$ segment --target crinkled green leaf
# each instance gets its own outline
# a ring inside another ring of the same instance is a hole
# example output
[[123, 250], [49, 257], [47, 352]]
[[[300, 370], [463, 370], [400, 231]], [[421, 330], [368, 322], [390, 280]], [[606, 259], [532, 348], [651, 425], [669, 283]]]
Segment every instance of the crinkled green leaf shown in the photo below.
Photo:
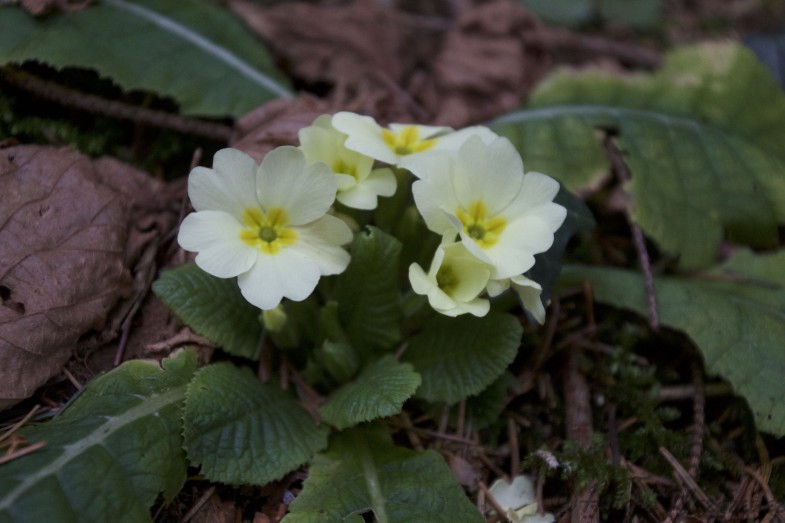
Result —
[[280, 74], [275, 71], [267, 50], [241, 23], [225, 10], [206, 0], [104, 0], [84, 10], [53, 14], [35, 19], [20, 7], [4, 7], [0, 12], [0, 64], [37, 60], [59, 67], [74, 66], [95, 69], [102, 75], [110, 77], [125, 89], [145, 89], [172, 97], [179, 103], [183, 113], [208, 116], [241, 115], [271, 99], [291, 96], [291, 92]]
[[327, 451], [316, 456], [302, 490], [290, 506], [290, 513], [283, 519], [283, 523], [339, 523], [363, 521], [362, 514], [374, 513], [375, 521], [382, 523], [481, 523], [483, 519], [464, 493], [441, 456], [432, 450], [421, 453], [393, 445], [388, 433], [380, 427], [362, 427], [335, 435]]
[[[785, 435], [785, 382], [785, 352], [782, 347], [785, 336], [785, 252], [757, 256], [749, 251], [739, 251], [726, 263], [708, 272], [690, 277], [659, 278], [654, 282], [659, 318], [662, 324], [684, 332], [692, 339], [703, 354], [708, 371], [726, 378], [739, 394], [747, 399], [761, 429], [779, 436]], [[566, 267], [563, 273], [563, 283], [576, 284], [585, 279], [591, 281], [594, 294], [599, 301], [638, 312], [643, 315], [649, 314], [643, 277], [630, 271], [604, 268]]]
[[633, 179], [624, 188], [630, 193], [633, 219], [664, 250], [679, 256], [682, 268], [695, 269], [712, 265], [723, 237], [761, 247], [777, 245], [777, 224], [785, 223], [785, 148], [781, 147], [785, 129], [785, 96], [767, 71], [748, 50], [735, 44], [708, 44], [676, 50], [668, 55], [662, 69], [655, 74], [626, 77], [603, 72], [557, 73], [534, 94], [528, 108], [498, 118], [491, 127], [512, 140], [521, 152], [527, 167], [556, 177], [572, 190], [598, 185], [608, 170], [603, 147], [604, 133], [609, 131], [624, 154]]
[[262, 384], [250, 370], [239, 368], [229, 363], [218, 363], [200, 369], [188, 387], [184, 413], [184, 445], [189, 461], [202, 469], [202, 473], [211, 480], [233, 484], [249, 483], [260, 485], [279, 479], [305, 462], [327, 445], [327, 427], [317, 427], [308, 413], [289, 395], [273, 384]]
[[508, 314], [491, 312], [483, 318], [469, 317], [450, 318], [441, 316], [433, 321], [419, 334], [412, 338], [402, 359], [412, 364], [414, 368], [422, 377], [422, 384], [415, 395], [429, 401], [453, 404], [468, 396], [479, 393], [499, 377], [517, 354], [523, 330], [517, 318]]
[[400, 320], [401, 316], [400, 297], [397, 279], [401, 244], [398, 240], [375, 227], [369, 227], [357, 234], [351, 249], [352, 259], [346, 271], [338, 277], [335, 294], [339, 307], [339, 317], [344, 326], [346, 334], [355, 349], [364, 353], [371, 349], [389, 348], [400, 339]]
[[570, 239], [577, 233], [590, 231], [594, 227], [595, 222], [591, 212], [583, 201], [560, 186], [559, 192], [553, 200], [567, 209], [567, 214], [564, 222], [560, 228], [555, 232], [553, 245], [546, 252], [535, 255], [535, 266], [527, 273], [528, 277], [542, 286], [541, 300], [547, 305], [553, 287], [560, 274], [564, 252]]
[[137, 360], [128, 362], [89, 383], [80, 396], [53, 420], [27, 429], [22, 434], [31, 442], [46, 441], [46, 447], [0, 466], [0, 522], [43, 522], [66, 521], [97, 522], [116, 521], [121, 514], [123, 521], [136, 522], [151, 521], [149, 510], [161, 491], [169, 501], [178, 493], [186, 478], [186, 460], [181, 448], [181, 411], [187, 384], [195, 372], [196, 358], [192, 352], [184, 351], [163, 362], [163, 368], [156, 362]]
[[203, 271], [191, 263], [164, 272], [152, 287], [156, 295], [187, 325], [196, 332], [222, 347], [225, 351], [238, 356], [254, 359], [258, 359], [262, 329], [259, 319], [260, 311], [244, 299], [234, 278], [230, 279], [217, 278]]
[[392, 355], [387, 355], [368, 365], [354, 380], [335, 391], [321, 408], [320, 413], [323, 420], [339, 429], [343, 429], [367, 421], [399, 413], [405, 401], [410, 398], [420, 384], [421, 379], [410, 364], [398, 362]]

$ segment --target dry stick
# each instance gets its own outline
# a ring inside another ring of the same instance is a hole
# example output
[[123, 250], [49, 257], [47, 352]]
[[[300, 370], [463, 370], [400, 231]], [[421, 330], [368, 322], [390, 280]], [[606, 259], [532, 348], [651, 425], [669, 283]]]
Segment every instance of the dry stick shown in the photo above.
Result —
[[20, 450], [11, 452], [5, 455], [0, 457], [0, 465], [4, 464], [18, 458], [31, 453], [42, 448], [47, 445], [47, 441], [39, 441], [24, 448]]
[[659, 452], [671, 466], [678, 480], [687, 486], [698, 501], [707, 509], [711, 511], [717, 510], [714, 504], [703, 491], [692, 476], [688, 473], [673, 455], [665, 447], [659, 447]]
[[10, 83], [37, 96], [60, 104], [94, 113], [156, 127], [169, 129], [186, 134], [199, 136], [218, 141], [227, 142], [231, 136], [232, 128], [226, 125], [202, 121], [160, 111], [135, 106], [121, 102], [108, 100], [46, 81], [15, 67], [7, 66], [2, 70], [4, 79]]
[[[643, 234], [639, 226], [635, 224], [628, 208], [625, 214], [632, 233], [634, 244], [636, 248], [643, 273], [648, 300], [649, 318], [650, 327], [654, 331], [658, 331], [660, 325], [654, 288], [653, 276], [651, 270], [650, 261]], [[616, 146], [611, 136], [606, 136], [604, 143], [606, 152], [617, 175], [622, 183], [627, 183], [630, 179], [629, 171], [623, 159], [622, 153]]]
[[[700, 461], [700, 457], [703, 451], [703, 442], [705, 423], [705, 396], [703, 392], [703, 382], [701, 370], [697, 365], [693, 365], [692, 372], [693, 383], [695, 391], [693, 399], [693, 436], [690, 451], [690, 459], [688, 473], [691, 478], [696, 478]], [[672, 509], [669, 514], [669, 519], [676, 521], [681, 514], [688, 492], [687, 488], [685, 485], [681, 490]]]
[[480, 481], [478, 485], [480, 490], [485, 496], [487, 501], [489, 502], [496, 512], [496, 514], [504, 516], [506, 513], [505, 509], [498, 503], [484, 482]]
[[199, 499], [185, 515], [182, 520], [182, 523], [186, 523], [196, 515], [203, 506], [209, 499], [213, 494], [215, 490], [215, 486], [209, 487]]
[[19, 421], [12, 426], [9, 430], [0, 436], [0, 443], [8, 439], [17, 431], [27, 423], [37, 412], [40, 408], [40, 405], [37, 404]]
[[[590, 446], [593, 427], [589, 388], [587, 381], [580, 371], [578, 361], [580, 353], [577, 349], [571, 349], [566, 366], [566, 373], [564, 381], [564, 388], [567, 438], [575, 442], [582, 448], [586, 449]], [[592, 481], [584, 489], [573, 496], [573, 508], [571, 516], [572, 523], [590, 523], [599, 522], [598, 506], [599, 504], [596, 481]]]
[[540, 28], [536, 30], [524, 32], [521, 36], [524, 43], [533, 47], [538, 47], [548, 51], [563, 50], [576, 50], [584, 53], [612, 57], [631, 65], [637, 65], [645, 68], [654, 69], [662, 63], [662, 57], [660, 53], [651, 49], [626, 42], [620, 42], [601, 37], [574, 33], [568, 30], [551, 28]]

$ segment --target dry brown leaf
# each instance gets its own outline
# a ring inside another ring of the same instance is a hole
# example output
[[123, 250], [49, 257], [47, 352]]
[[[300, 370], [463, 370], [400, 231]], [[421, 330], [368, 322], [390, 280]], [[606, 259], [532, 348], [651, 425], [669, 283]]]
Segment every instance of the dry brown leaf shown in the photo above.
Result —
[[539, 22], [516, 2], [509, 0], [495, 0], [466, 11], [447, 34], [442, 49], [434, 63], [429, 77], [410, 89], [420, 93], [424, 106], [435, 114], [434, 123], [459, 127], [488, 120], [518, 106], [532, 87], [545, 74], [548, 64], [546, 55], [525, 45], [521, 35], [537, 28]]
[[303, 96], [295, 99], [279, 99], [271, 101], [246, 115], [236, 122], [230, 145], [245, 152], [253, 157], [258, 162], [272, 149], [281, 145], [299, 145], [298, 132], [301, 128], [311, 125], [316, 118], [322, 114], [336, 112], [330, 109], [326, 102], [311, 96]]
[[0, 201], [0, 363], [0, 409], [29, 396], [48, 379], [58, 373], [77, 347], [94, 346], [114, 337], [137, 298], [145, 292], [155, 271], [154, 255], [150, 256], [151, 243], [163, 229], [174, 225], [177, 215], [167, 208], [171, 198], [162, 183], [114, 159], [93, 160], [71, 149], [39, 146], [17, 146], [0, 150], [0, 184], [3, 188], [3, 197]]

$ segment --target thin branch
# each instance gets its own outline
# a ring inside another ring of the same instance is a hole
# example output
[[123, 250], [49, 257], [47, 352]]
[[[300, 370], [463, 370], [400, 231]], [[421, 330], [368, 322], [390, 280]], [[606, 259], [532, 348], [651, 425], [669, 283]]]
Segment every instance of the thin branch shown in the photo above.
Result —
[[185, 134], [194, 135], [222, 142], [228, 142], [233, 129], [226, 125], [198, 120], [169, 113], [136, 106], [117, 101], [108, 100], [43, 80], [16, 67], [6, 66], [2, 70], [4, 80], [39, 97], [59, 104], [93, 113], [155, 127], [169, 129]]

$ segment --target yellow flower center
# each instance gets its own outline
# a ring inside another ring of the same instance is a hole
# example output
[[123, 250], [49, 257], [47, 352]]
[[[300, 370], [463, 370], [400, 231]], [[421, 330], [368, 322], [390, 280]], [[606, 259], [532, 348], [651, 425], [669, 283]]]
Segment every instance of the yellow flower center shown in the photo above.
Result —
[[469, 206], [468, 211], [461, 208], [456, 209], [456, 214], [463, 226], [463, 231], [471, 238], [482, 248], [486, 249], [491, 247], [497, 243], [500, 235], [507, 225], [507, 220], [502, 217], [489, 217], [486, 205], [481, 201], [476, 201]]
[[335, 173], [347, 174], [357, 179], [357, 170], [356, 165], [347, 162], [340, 158], [334, 161], [332, 167], [332, 171]]
[[450, 297], [452, 292], [459, 282], [459, 281], [452, 267], [444, 263], [437, 272], [436, 277], [437, 286]]
[[386, 145], [397, 155], [406, 155], [427, 150], [434, 146], [437, 140], [435, 139], [429, 139], [421, 140], [419, 137], [419, 130], [416, 126], [412, 125], [405, 127], [396, 133], [387, 129], [383, 129], [383, 139]]
[[272, 208], [265, 213], [259, 208], [249, 208], [244, 210], [242, 218], [244, 228], [240, 234], [241, 240], [247, 244], [257, 248], [265, 254], [275, 254], [285, 247], [293, 244], [297, 240], [297, 235], [294, 229], [286, 227], [288, 221], [285, 211], [279, 208]]

